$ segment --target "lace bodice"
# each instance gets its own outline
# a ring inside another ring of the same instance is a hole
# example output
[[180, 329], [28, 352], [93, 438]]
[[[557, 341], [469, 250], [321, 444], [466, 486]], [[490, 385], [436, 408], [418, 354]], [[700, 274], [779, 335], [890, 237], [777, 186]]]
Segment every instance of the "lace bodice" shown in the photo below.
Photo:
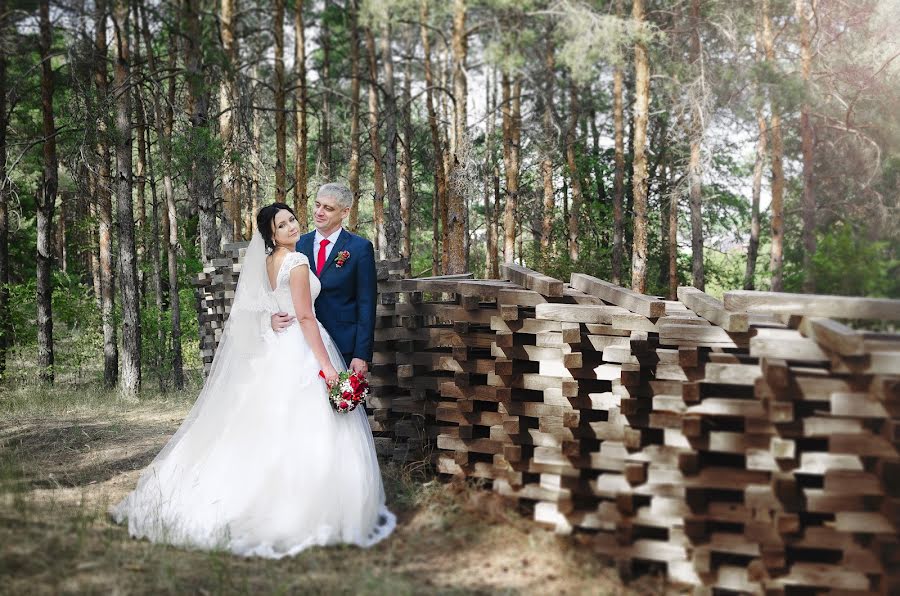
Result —
[[310, 289], [313, 305], [321, 289], [321, 285], [317, 277], [312, 273], [308, 258], [303, 253], [297, 252], [287, 253], [276, 276], [276, 284], [273, 293], [280, 309], [281, 310], [291, 315], [296, 316], [289, 283], [290, 271], [294, 268], [306, 264], [308, 272]]

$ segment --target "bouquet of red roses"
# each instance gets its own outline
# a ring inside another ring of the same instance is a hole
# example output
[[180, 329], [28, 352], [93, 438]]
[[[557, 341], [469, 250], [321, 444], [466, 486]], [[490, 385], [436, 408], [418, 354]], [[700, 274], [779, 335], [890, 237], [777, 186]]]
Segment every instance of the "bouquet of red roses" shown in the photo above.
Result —
[[[337, 381], [328, 386], [329, 400], [334, 410], [340, 413], [347, 413], [353, 411], [358, 406], [363, 403], [369, 392], [369, 386], [363, 374], [350, 371], [344, 371], [339, 373]], [[325, 376], [324, 373], [320, 370], [319, 374], [324, 380]]]

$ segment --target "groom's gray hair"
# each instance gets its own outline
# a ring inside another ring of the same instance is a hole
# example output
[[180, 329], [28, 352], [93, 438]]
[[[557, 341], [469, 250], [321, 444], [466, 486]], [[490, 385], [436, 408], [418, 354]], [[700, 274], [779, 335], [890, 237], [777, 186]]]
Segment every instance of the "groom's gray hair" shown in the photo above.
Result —
[[328, 197], [334, 198], [341, 208], [351, 208], [353, 204], [353, 195], [349, 188], [345, 185], [340, 183], [326, 183], [320, 187], [317, 193], [317, 198]]

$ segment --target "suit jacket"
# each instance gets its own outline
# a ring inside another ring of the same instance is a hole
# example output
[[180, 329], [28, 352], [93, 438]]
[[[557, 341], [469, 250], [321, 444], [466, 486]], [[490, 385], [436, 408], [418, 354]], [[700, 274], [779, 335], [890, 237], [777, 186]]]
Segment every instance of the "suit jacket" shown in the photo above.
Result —
[[[342, 229], [320, 274], [321, 291], [315, 302], [316, 316], [331, 336], [344, 356], [349, 359], [358, 358], [367, 361], [372, 361], [373, 351], [376, 302], [377, 298], [376, 271], [373, 246], [371, 241]], [[315, 230], [300, 237], [296, 245], [297, 251], [307, 255], [315, 273], [316, 257], [314, 253]], [[343, 250], [350, 254], [341, 267], [335, 261]]]

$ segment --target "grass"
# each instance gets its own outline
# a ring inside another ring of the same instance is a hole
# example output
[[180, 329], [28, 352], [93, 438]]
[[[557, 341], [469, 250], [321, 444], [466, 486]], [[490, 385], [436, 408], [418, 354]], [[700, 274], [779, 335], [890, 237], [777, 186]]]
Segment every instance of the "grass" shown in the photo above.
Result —
[[200, 594], [413, 594], [546, 593], [591, 594], [658, 593], [665, 587], [652, 577], [625, 587], [610, 566], [573, 540], [557, 536], [526, 519], [492, 493], [466, 483], [445, 483], [430, 477], [424, 466], [382, 466], [388, 501], [400, 520], [394, 536], [370, 549], [347, 547], [313, 548], [289, 559], [276, 561], [236, 557], [224, 552], [188, 551], [131, 539], [124, 528], [110, 522], [106, 509], [132, 489], [139, 474], [176, 429], [190, 407], [196, 388], [180, 394], [146, 394], [136, 401], [123, 401], [113, 394], [89, 386], [49, 389], [26, 386], [0, 389], [0, 593], [23, 594], [96, 593], [151, 594], [195, 593]]

